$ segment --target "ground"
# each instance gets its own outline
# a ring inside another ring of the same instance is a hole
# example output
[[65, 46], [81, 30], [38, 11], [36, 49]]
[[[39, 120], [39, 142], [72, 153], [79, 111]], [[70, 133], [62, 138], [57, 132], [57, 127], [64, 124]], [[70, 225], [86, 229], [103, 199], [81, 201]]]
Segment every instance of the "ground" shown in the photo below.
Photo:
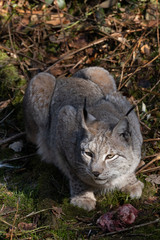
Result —
[[[145, 1], [127, 0], [115, 1], [112, 7], [107, 8], [109, 1], [91, 1], [54, 1], [43, 1], [2, 0], [0, 4], [0, 141], [0, 239], [44, 239], [48, 240], [57, 239], [160, 239], [160, 233], [160, 182], [159, 178], [160, 168], [159, 162], [160, 156], [160, 95], [159, 91], [160, 85], [160, 64], [159, 15], [160, 5], [158, 0]], [[70, 76], [78, 70], [89, 66], [100, 66], [105, 68], [114, 76], [119, 90], [128, 98], [131, 103], [136, 105], [136, 111], [141, 125], [141, 129], [144, 141], [142, 151], [142, 158], [141, 167], [137, 172], [137, 177], [143, 181], [145, 186], [141, 200], [131, 200], [128, 195], [119, 192], [109, 193], [98, 197], [96, 209], [90, 212], [69, 205], [69, 189], [67, 179], [54, 166], [43, 163], [36, 153], [36, 148], [26, 140], [22, 104], [25, 89], [30, 79], [37, 73], [43, 71], [50, 72], [57, 77]], [[102, 231], [96, 223], [98, 218], [106, 212], [116, 209], [126, 203], [131, 203], [138, 211], [138, 216], [133, 224], [125, 228], [123, 232], [110, 233]]]

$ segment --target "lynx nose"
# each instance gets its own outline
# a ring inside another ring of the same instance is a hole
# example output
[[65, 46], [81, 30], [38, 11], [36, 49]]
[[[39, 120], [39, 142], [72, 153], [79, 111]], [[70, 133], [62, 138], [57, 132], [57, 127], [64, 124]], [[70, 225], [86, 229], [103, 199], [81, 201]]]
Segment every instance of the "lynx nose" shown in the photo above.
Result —
[[97, 171], [94, 171], [92, 172], [95, 177], [98, 177], [101, 173]]

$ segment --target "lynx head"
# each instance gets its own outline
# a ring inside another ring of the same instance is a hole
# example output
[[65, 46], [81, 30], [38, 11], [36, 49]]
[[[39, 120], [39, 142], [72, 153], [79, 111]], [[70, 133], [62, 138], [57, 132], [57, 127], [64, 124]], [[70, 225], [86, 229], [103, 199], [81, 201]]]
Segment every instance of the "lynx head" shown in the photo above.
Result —
[[81, 113], [81, 128], [82, 126], [81, 136], [78, 137], [77, 146], [77, 159], [78, 157], [77, 166], [78, 176], [85, 182], [103, 189], [104, 185], [112, 183], [112, 181], [121, 176], [130, 173], [134, 172], [139, 162], [139, 158], [135, 154], [133, 150], [132, 141], [132, 135], [130, 129], [128, 118], [126, 117], [120, 120], [115, 124], [103, 121], [97, 121], [95, 117], [87, 112], [85, 107]]

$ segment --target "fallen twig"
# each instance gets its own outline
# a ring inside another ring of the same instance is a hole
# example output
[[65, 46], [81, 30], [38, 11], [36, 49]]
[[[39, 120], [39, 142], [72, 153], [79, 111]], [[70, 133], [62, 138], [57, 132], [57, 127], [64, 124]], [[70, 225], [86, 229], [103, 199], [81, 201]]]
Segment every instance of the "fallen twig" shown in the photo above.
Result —
[[[53, 64], [44, 71], [47, 72], [54, 66], [63, 60], [69, 57], [75, 55], [73, 54], [77, 54], [77, 53], [82, 51], [88, 48], [92, 47], [101, 43], [105, 41], [109, 38], [111, 38], [117, 41], [119, 41], [118, 39], [114, 37], [109, 35], [109, 34], [106, 33], [104, 34], [108, 36], [106, 36], [102, 38], [92, 42], [89, 44], [79, 49], [72, 52], [70, 52], [63, 56]], [[126, 45], [126, 44], [120, 41], [122, 44]], [[129, 47], [128, 44], [127, 47]]]
[[[157, 56], [142, 66], [137, 68], [135, 71], [127, 75], [126, 77], [128, 77], [126, 81], [117, 89], [120, 90], [126, 85], [126, 84], [132, 76], [143, 68], [145, 68], [146, 67], [158, 58], [160, 57], [160, 54], [157, 55]], [[158, 84], [160, 81], [159, 79]], [[144, 95], [143, 99], [145, 97]]]
[[53, 64], [44, 71], [47, 72], [54, 66], [63, 60], [71, 56], [73, 56], [73, 55], [86, 49], [99, 44], [107, 40], [108, 38], [108, 36], [106, 36], [102, 38], [92, 42], [89, 44], [83, 47], [72, 52], [70, 52], [66, 54], [63, 56]]
[[[145, 120], [145, 117], [148, 115], [152, 115], [150, 114], [158, 110], [160, 108], [155, 108], [151, 110], [146, 112], [141, 118], [141, 122], [144, 118]], [[155, 140], [149, 139], [150, 141], [154, 141]], [[144, 141], [146, 141], [145, 139]], [[160, 138], [159, 137], [159, 139], [160, 139]]]
[[23, 230], [22, 232], [22, 229], [20, 233], [26, 233], [24, 234], [31, 233], [35, 233], [48, 229], [50, 229], [52, 227], [49, 225], [45, 226], [39, 227], [38, 228], [31, 230]]
[[13, 228], [14, 228], [14, 226], [6, 221], [0, 217], [0, 222], [1, 222]]
[[144, 98], [146, 98], [150, 93], [151, 95], [151, 93], [160, 82], [160, 78], [155, 85], [151, 88], [149, 93], [145, 94], [141, 99], [137, 101], [136, 105], [137, 105], [141, 102], [142, 102]]
[[[151, 130], [152, 129], [145, 124], [145, 123], [140, 120], [139, 119], [140, 124], [144, 126], [147, 130]], [[136, 103], [136, 105], [137, 105], [137, 104]]]
[[106, 233], [103, 234], [98, 236], [99, 237], [107, 236], [111, 235], [115, 235], [116, 234], [121, 233], [132, 230], [143, 227], [153, 224], [158, 223], [160, 220], [159, 218], [153, 221], [150, 221], [150, 222], [137, 225], [136, 225], [132, 227], [126, 228], [119, 231], [112, 232]]
[[[133, 55], [133, 54], [140, 44], [142, 40], [144, 35], [145, 35], [145, 32], [143, 32], [139, 39], [136, 43], [134, 47], [133, 48], [131, 53], [127, 59], [124, 63], [122, 67], [121, 75], [119, 84], [118, 89], [119, 90], [122, 88], [123, 84], [122, 83], [124, 72], [125, 67]], [[135, 70], [136, 71], [139, 67]], [[134, 63], [130, 64], [133, 65], [133, 64]]]
[[159, 155], [159, 153], [157, 153], [147, 156], [143, 157], [143, 160], [150, 158], [157, 157], [155, 156]]
[[14, 109], [12, 109], [12, 111], [8, 114], [1, 120], [0, 119], [0, 124], [4, 122], [14, 111]]
[[16, 220], [18, 216], [19, 204], [19, 200], [18, 198], [17, 202], [15, 215], [13, 221], [13, 226], [11, 230], [11, 234], [10, 239], [11, 240], [13, 239], [13, 235], [15, 227]]
[[159, 170], [160, 170], [160, 166], [156, 166], [158, 167], [155, 167], [147, 169], [142, 170], [141, 173], [152, 172]]
[[[8, 100], [2, 101], [0, 103], [0, 110], [5, 108], [10, 104], [11, 100], [9, 98]], [[0, 122], [1, 124], [2, 119]], [[7, 65], [7, 64], [6, 63], [6, 65]]]
[[36, 156], [36, 153], [33, 153], [33, 154], [22, 156], [15, 158], [10, 159], [6, 159], [1, 162], [1, 164], [9, 163], [14, 161], [21, 160], [35, 156]]
[[43, 209], [36, 212], [32, 212], [25, 216], [20, 219], [24, 219], [38, 214], [42, 212], [49, 211], [47, 210], [52, 210], [55, 208], [46, 208], [48, 209]]
[[10, 210], [12, 211], [3, 212], [1, 213], [0, 211], [0, 216], [5, 216], [15, 212], [17, 210]]
[[[46, 66], [46, 64], [42, 62], [27, 55], [20, 52], [16, 51], [16, 55], [20, 55], [21, 56], [29, 59], [35, 62], [44, 66]], [[8, 52], [13, 53], [14, 53], [13, 50], [12, 50], [9, 48], [5, 46], [4, 47], [1, 43], [0, 48], [1, 49], [2, 49]]]
[[[141, 167], [140, 168], [136, 173], [137, 174], [141, 172], [145, 172], [149, 171], [149, 169], [145, 170], [143, 169], [145, 169], [150, 166], [150, 165], [156, 161], [160, 160], [160, 154], [157, 155], [157, 156], [148, 163], [144, 165]], [[153, 168], [152, 167], [152, 172], [154, 168], [156, 170], [159, 168], [157, 167]]]
[[[158, 92], [152, 91], [152, 94], [155, 95], [159, 96], [160, 98], [160, 93]], [[143, 88], [142, 87], [142, 91], [150, 93], [150, 90]]]
[[154, 138], [152, 139], [144, 139], [143, 142], [149, 142], [156, 141], [160, 141], [160, 138]]
[[20, 132], [22, 133], [19, 133], [13, 136], [0, 141], [0, 146], [4, 144], [8, 143], [14, 140], [22, 137], [25, 136], [26, 133], [24, 132]]
[[156, 9], [156, 18], [157, 32], [157, 45], [159, 53], [160, 55], [160, 43], [159, 30], [159, 9], [158, 0], [156, 0], [156, 6], [157, 4]]
[[11, 31], [10, 22], [8, 25], [8, 32], [11, 45], [12, 50], [14, 55], [17, 56], [17, 60], [21, 69], [23, 73], [27, 80], [27, 76], [25, 71], [24, 66], [22, 62], [17, 54], [17, 52], [14, 46], [13, 39], [12, 41], [12, 36], [13, 32], [12, 34]]

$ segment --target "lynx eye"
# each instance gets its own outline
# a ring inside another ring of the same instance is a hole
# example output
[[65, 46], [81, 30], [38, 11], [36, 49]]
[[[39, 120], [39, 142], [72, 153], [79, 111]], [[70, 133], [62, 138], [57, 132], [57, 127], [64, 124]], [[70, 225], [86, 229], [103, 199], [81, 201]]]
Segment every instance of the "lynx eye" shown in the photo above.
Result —
[[117, 158], [118, 156], [119, 155], [109, 154], [105, 157], [105, 160], [113, 160]]
[[91, 158], [93, 158], [93, 153], [89, 151], [84, 151], [83, 154], [88, 157]]

